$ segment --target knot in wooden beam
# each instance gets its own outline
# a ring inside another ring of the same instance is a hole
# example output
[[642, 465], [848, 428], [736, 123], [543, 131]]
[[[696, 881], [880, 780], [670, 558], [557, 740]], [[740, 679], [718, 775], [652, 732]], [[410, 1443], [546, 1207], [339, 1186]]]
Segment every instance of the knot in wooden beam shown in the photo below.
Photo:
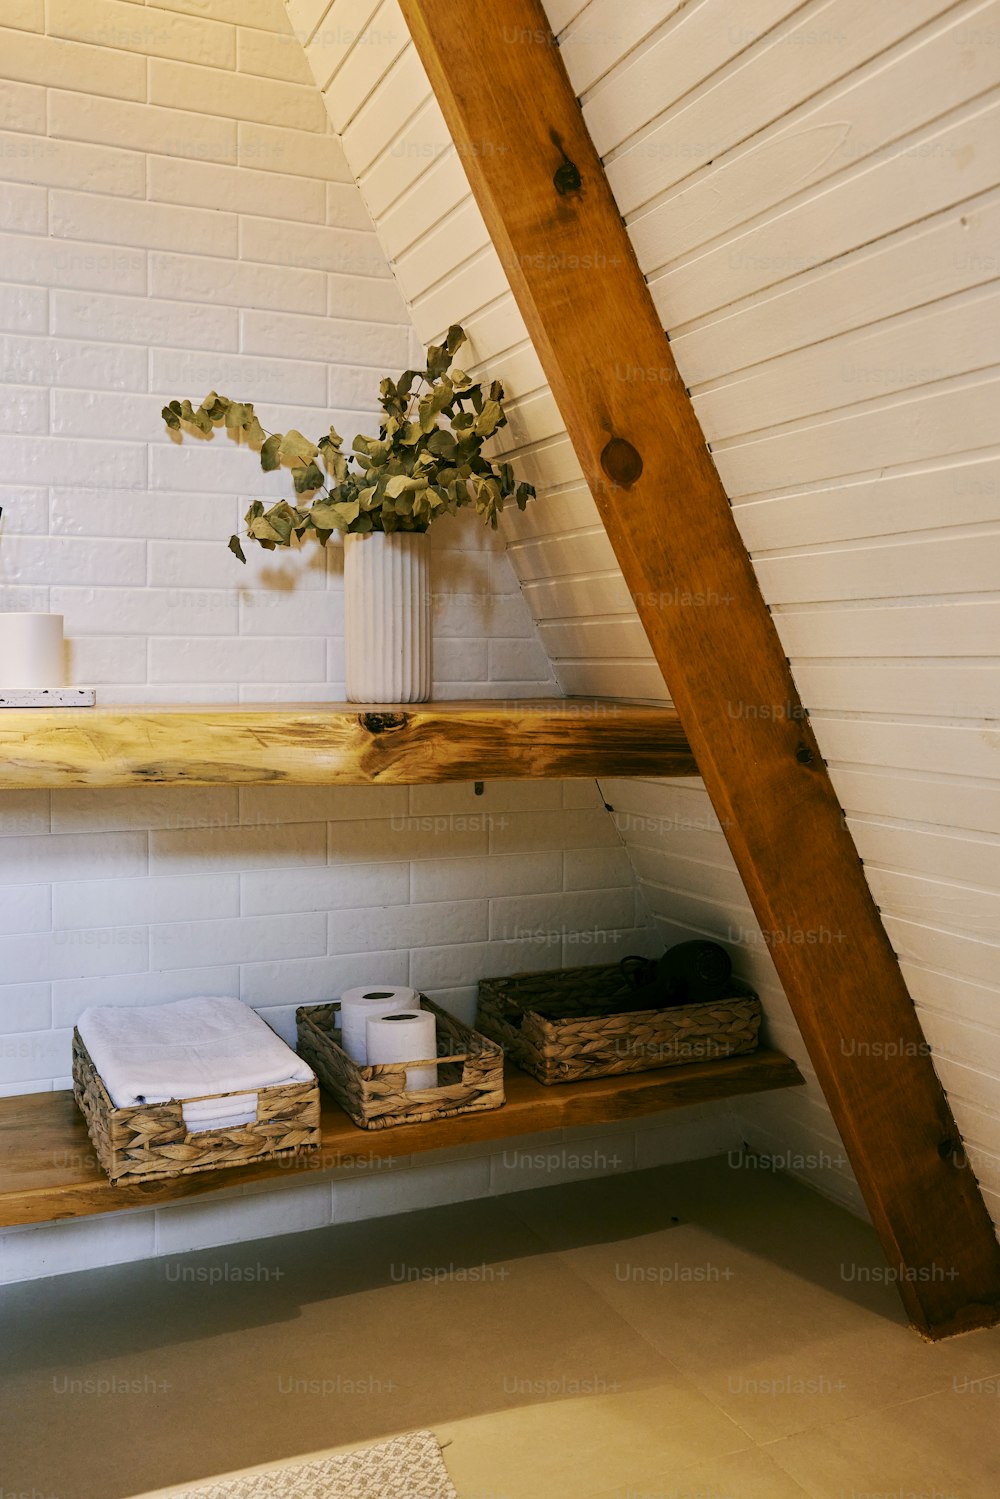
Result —
[[371, 734], [376, 735], [400, 730], [406, 726], [408, 719], [408, 715], [404, 713], [362, 713], [357, 717], [361, 727]]
[[582, 187], [582, 178], [578, 167], [566, 156], [555, 174], [553, 179], [557, 192], [564, 196], [580, 191]]
[[563, 160], [553, 176], [553, 183], [558, 193], [562, 196], [567, 196], [581, 191], [583, 183], [581, 174], [577, 166], [566, 153], [560, 135], [554, 130], [550, 130], [550, 138], [561, 154]]
[[601, 466], [607, 476], [617, 485], [627, 488], [634, 484], [642, 474], [644, 466], [642, 457], [636, 449], [625, 439], [613, 437], [606, 445], [601, 454]]

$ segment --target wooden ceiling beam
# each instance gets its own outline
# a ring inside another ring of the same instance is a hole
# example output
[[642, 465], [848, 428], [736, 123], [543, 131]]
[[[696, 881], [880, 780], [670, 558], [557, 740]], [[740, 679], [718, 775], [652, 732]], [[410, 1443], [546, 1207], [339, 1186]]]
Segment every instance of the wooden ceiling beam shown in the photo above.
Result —
[[936, 1337], [1000, 1320], [1000, 1250], [903, 980], [748, 556], [539, 0], [456, 6], [453, 0], [401, 0], [402, 8], [550, 384], [738, 867], [852, 1162], [910, 1319], [927, 1336]]

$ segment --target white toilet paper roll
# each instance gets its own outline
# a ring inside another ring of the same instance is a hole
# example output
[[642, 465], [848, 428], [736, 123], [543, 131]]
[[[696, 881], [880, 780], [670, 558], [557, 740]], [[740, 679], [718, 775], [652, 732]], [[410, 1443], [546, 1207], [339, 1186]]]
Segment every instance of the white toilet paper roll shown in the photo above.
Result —
[[2, 612], [0, 616], [0, 688], [41, 689], [60, 687], [64, 682], [63, 616], [58, 614], [21, 612]]
[[[370, 1066], [424, 1060], [436, 1056], [436, 1024], [434, 1015], [428, 1011], [412, 1010], [387, 1014], [380, 1018], [369, 1019], [367, 1023], [367, 1052]], [[406, 1073], [406, 1091], [436, 1087], [438, 1069], [434, 1066], [408, 1067]]]
[[376, 1018], [399, 1011], [419, 1009], [419, 996], [414, 988], [371, 985], [347, 990], [341, 998], [340, 1005], [343, 1050], [359, 1065], [366, 1065], [368, 1061], [366, 1023], [369, 1018]]

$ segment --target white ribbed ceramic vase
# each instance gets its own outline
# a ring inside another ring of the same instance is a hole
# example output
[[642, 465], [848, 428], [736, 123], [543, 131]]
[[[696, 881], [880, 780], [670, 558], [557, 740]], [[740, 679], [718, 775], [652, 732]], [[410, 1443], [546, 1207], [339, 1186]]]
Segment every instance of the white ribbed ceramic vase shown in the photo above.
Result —
[[421, 702], [430, 699], [431, 685], [430, 549], [428, 534], [398, 532], [389, 534], [379, 532], [366, 536], [345, 536], [344, 560], [346, 689], [348, 701], [367, 703]]

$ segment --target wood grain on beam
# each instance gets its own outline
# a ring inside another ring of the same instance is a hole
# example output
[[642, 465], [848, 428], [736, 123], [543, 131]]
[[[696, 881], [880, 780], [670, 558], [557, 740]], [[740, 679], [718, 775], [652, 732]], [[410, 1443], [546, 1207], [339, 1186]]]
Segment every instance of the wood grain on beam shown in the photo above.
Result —
[[361, 1130], [324, 1094], [321, 1147], [302, 1156], [128, 1186], [112, 1186], [95, 1159], [84, 1121], [71, 1092], [41, 1093], [0, 1099], [0, 1228], [151, 1206], [268, 1179], [343, 1167], [377, 1164], [392, 1157], [573, 1126], [632, 1119], [691, 1104], [748, 1093], [800, 1085], [803, 1080], [794, 1062], [777, 1051], [761, 1050], [750, 1055], [550, 1088], [509, 1069], [505, 1080], [507, 1101], [503, 1108], [420, 1125], [370, 1131]]
[[695, 767], [673, 709], [584, 699], [458, 702], [370, 708], [353, 704], [283, 705], [279, 707], [211, 707], [0, 710], [0, 788], [117, 787], [144, 784], [261, 784], [314, 785], [419, 784], [467, 780], [695, 774]]
[[453, 0], [401, 0], [402, 8], [572, 440], [813, 1060], [913, 1324], [935, 1337], [1000, 1318], [1000, 1248], [971, 1170], [962, 1166], [960, 1139], [818, 747], [724, 492], [538, 0], [455, 8]]

